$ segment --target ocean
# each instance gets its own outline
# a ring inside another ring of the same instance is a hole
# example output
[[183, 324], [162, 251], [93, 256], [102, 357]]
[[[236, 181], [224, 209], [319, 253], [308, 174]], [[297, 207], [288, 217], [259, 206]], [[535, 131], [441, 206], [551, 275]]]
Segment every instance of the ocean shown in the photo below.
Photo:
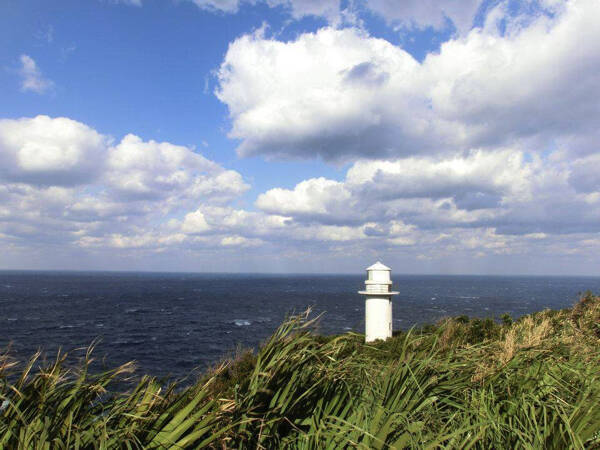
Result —
[[[23, 361], [40, 348], [51, 356], [60, 348], [74, 355], [82, 355], [82, 349], [97, 340], [94, 356], [110, 367], [135, 359], [141, 373], [182, 378], [196, 368], [203, 369], [235, 351], [236, 347], [255, 347], [268, 337], [287, 315], [313, 307], [313, 314], [323, 313], [318, 332], [329, 334], [364, 330], [364, 299], [356, 293], [363, 287], [364, 275], [285, 275], [237, 274], [66, 272], [0, 271], [0, 349], [10, 348], [10, 354]], [[406, 275], [393, 274], [394, 289], [401, 292], [394, 299], [394, 328], [405, 330], [415, 325], [434, 322], [443, 317], [461, 315], [498, 318], [506, 312], [515, 317], [547, 308], [558, 309], [572, 306], [582, 291], [600, 292], [600, 277], [461, 276]]]

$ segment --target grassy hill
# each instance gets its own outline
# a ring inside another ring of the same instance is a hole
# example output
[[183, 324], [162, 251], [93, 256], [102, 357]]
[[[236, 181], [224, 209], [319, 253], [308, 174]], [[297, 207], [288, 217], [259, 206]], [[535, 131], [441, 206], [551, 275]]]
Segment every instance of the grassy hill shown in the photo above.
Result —
[[501, 323], [458, 316], [406, 333], [398, 333], [389, 341], [366, 345], [362, 335], [351, 333], [327, 338], [312, 333], [315, 323], [307, 314], [290, 318], [256, 351], [242, 351], [184, 387], [145, 376], [139, 378], [124, 392], [117, 391], [134, 376], [132, 363], [101, 374], [93, 374], [91, 352], [78, 368], [66, 368], [63, 355], [40, 370], [37, 355], [23, 368], [4, 355], [0, 360], [0, 448], [297, 448], [301, 449], [346, 448], [600, 448], [600, 298], [587, 292], [572, 309], [539, 312], [514, 321], [505, 315]]

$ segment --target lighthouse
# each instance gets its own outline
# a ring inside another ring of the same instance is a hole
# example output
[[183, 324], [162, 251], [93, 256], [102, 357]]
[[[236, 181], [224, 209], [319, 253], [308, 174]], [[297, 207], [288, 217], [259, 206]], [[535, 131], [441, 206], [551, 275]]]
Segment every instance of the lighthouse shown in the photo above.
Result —
[[379, 339], [385, 340], [392, 336], [392, 296], [399, 293], [391, 290], [392, 285], [391, 276], [391, 269], [380, 262], [378, 262], [366, 269], [367, 273], [367, 279], [365, 282], [365, 290], [357, 292], [365, 297], [365, 342], [372, 342]]

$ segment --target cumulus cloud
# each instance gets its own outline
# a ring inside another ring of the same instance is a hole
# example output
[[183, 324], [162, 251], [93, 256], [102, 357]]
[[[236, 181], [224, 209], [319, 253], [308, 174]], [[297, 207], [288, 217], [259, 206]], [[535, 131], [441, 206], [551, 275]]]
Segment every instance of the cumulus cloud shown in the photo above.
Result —
[[[200, 213], [188, 214], [199, 204], [218, 205], [236, 198], [249, 188], [239, 173], [226, 169], [189, 148], [165, 142], [145, 141], [130, 133], [115, 145], [112, 140], [86, 125], [71, 119], [38, 116], [30, 118], [0, 120], [0, 230], [6, 242], [23, 242], [72, 245], [88, 248], [110, 247], [121, 248], [159, 248], [182, 244], [189, 234], [201, 233], [207, 226]], [[180, 231], [169, 229], [169, 221], [181, 214], [186, 216]]]
[[203, 213], [198, 210], [197, 211], [191, 212], [186, 215], [181, 226], [181, 230], [186, 233], [191, 234], [197, 234], [205, 232], [211, 229], [206, 220]]
[[[199, 255], [212, 263], [216, 255], [265, 256], [262, 260], [303, 261], [345, 261], [386, 256], [413, 261], [448, 261], [511, 257], [573, 257], [596, 262], [600, 243], [600, 186], [596, 174], [600, 161], [598, 122], [600, 107], [594, 94], [600, 88], [599, 3], [582, 0], [543, 3], [553, 14], [515, 15], [502, 3], [489, 12], [482, 28], [467, 31], [481, 2], [467, 1], [460, 10], [433, 2], [404, 2], [394, 17], [389, 2], [375, 1], [368, 6], [397, 26], [440, 29], [452, 21], [460, 32], [421, 62], [396, 45], [353, 28], [326, 27], [285, 42], [254, 32], [232, 42], [219, 71], [218, 98], [230, 108], [232, 138], [239, 139], [239, 155], [289, 159], [318, 157], [348, 164], [345, 175], [337, 179], [314, 176], [290, 188], [274, 186], [257, 196], [253, 209], [240, 207], [249, 188], [242, 175], [202, 156], [194, 149], [167, 142], [147, 141], [131, 133], [116, 141], [73, 119], [45, 117], [0, 120], [0, 241], [5, 248], [71, 248], [96, 254], [107, 249], [121, 255]], [[272, 1], [268, 5], [288, 8], [294, 16], [331, 14], [340, 3]], [[203, 7], [233, 12], [241, 3], [198, 2]]]
[[501, 151], [474, 151], [449, 157], [415, 157], [392, 160], [360, 161], [351, 166], [342, 182], [320, 178], [308, 179], [289, 189], [274, 188], [260, 195], [256, 202], [257, 207], [270, 214], [286, 215], [296, 222], [343, 226], [365, 226], [369, 235], [385, 236], [390, 234], [392, 221], [399, 221], [415, 230], [474, 229], [493, 229], [502, 234], [521, 235], [531, 234], [600, 233], [600, 197], [597, 192], [600, 187], [591, 176], [579, 173], [596, 156], [558, 162], [551, 157], [543, 158], [515, 149], [506, 149]]
[[34, 60], [29, 55], [23, 54], [20, 57], [21, 66], [19, 70], [19, 74], [21, 77], [21, 90], [25, 92], [30, 91], [40, 94], [43, 94], [53, 87], [54, 83], [50, 80], [45, 78]]
[[281, 215], [291, 215], [297, 217], [307, 216], [312, 217], [320, 216], [324, 221], [331, 217], [339, 217], [348, 211], [352, 200], [350, 191], [342, 183], [320, 177], [303, 181], [292, 190], [278, 188], [274, 188], [263, 194], [257, 198], [256, 205], [264, 211]]
[[[530, 180], [533, 170], [531, 165], [524, 164], [524, 153], [510, 149], [493, 152], [473, 151], [466, 155], [457, 155], [443, 158], [415, 157], [391, 161], [360, 161], [353, 165], [347, 175], [347, 183], [375, 200], [381, 200], [403, 198], [431, 198], [435, 199], [451, 197], [457, 204], [465, 209], [478, 209], [496, 206], [502, 196], [523, 197], [529, 196]], [[470, 203], [478, 198], [484, 203]], [[494, 200], [487, 205], [484, 200]]]
[[90, 183], [102, 172], [109, 140], [84, 124], [67, 118], [51, 118], [47, 116], [38, 116], [34, 118], [10, 119], [0, 119], [0, 176], [14, 182], [23, 182], [36, 185], [66, 186]]
[[219, 199], [225, 201], [236, 197], [246, 191], [248, 187], [237, 172], [224, 170], [222, 167], [185, 147], [171, 144], [166, 142], [144, 141], [135, 135], [129, 134], [117, 145], [111, 149], [107, 156], [106, 184], [122, 198], [155, 199], [164, 199], [175, 195], [178, 202], [185, 198], [195, 199], [209, 197], [215, 201]]
[[272, 188], [257, 197], [255, 212], [232, 205], [249, 188], [239, 173], [226, 169], [189, 148], [164, 142], [146, 141], [130, 133], [116, 143], [86, 125], [68, 118], [33, 117], [0, 121], [0, 154], [3, 162], [0, 177], [0, 235], [7, 248], [17, 246], [76, 248], [95, 252], [111, 248], [121, 252], [174, 252], [235, 250], [247, 252], [277, 252], [295, 259], [308, 252], [342, 256], [366, 254], [373, 251], [400, 251], [422, 261], [459, 252], [472, 256], [525, 254], [529, 251], [574, 253], [590, 251], [600, 229], [600, 189], [593, 175], [598, 152], [575, 158], [567, 157], [559, 150], [543, 157], [517, 148], [510, 148], [407, 157], [387, 160], [360, 160], [351, 165], [342, 181], [322, 177], [303, 180], [292, 189]]
[[539, 15], [524, 24], [518, 17], [503, 16], [503, 23], [490, 19], [485, 26], [445, 42], [438, 53], [428, 55], [423, 62], [418, 62], [400, 47], [356, 29], [323, 28], [316, 32], [301, 34], [294, 41], [284, 42], [256, 33], [245, 35], [232, 42], [218, 73], [219, 83], [216, 95], [229, 108], [232, 124], [230, 136], [241, 141], [237, 152], [242, 156], [260, 155], [281, 158], [320, 158], [333, 161], [347, 161], [356, 158], [387, 158], [467, 150], [475, 147], [494, 148], [529, 141], [541, 150], [579, 136], [596, 132], [600, 106], [591, 93], [600, 89], [598, 74], [600, 67], [600, 4], [594, 0], [568, 1], [554, 16]]
[[[592, 175], [598, 152], [575, 158], [567, 157], [559, 150], [542, 157], [519, 148], [481, 149], [447, 155], [414, 156], [387, 160], [359, 160], [349, 167], [342, 181], [321, 177], [304, 180], [291, 189], [273, 188], [258, 196], [255, 211], [234, 206], [248, 188], [241, 175], [203, 157], [192, 149], [165, 142], [145, 141], [131, 133], [115, 143], [85, 124], [69, 119], [40, 116], [29, 119], [2, 120], [0, 128], [0, 153], [5, 163], [0, 176], [0, 240], [6, 251], [53, 252], [71, 249], [95, 255], [111, 250], [111, 257], [130, 255], [140, 258], [169, 254], [178, 260], [191, 257], [210, 262], [217, 255], [274, 258], [297, 262], [317, 256], [325, 261], [342, 261], [385, 256], [389, 259], [399, 256], [412, 261], [429, 261], [455, 257], [474, 258], [538, 255], [566, 255], [592, 259], [600, 230], [600, 188]], [[33, 166], [19, 163], [19, 152], [32, 143], [43, 145], [38, 150], [44, 157]], [[80, 161], [93, 158], [95, 171]]]

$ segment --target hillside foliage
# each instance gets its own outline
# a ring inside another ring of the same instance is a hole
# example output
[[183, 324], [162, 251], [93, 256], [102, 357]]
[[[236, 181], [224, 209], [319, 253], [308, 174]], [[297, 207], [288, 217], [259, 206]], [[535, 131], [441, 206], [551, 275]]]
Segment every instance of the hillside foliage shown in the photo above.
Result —
[[7, 353], [0, 358], [0, 448], [14, 449], [211, 448], [303, 449], [500, 448], [600, 448], [600, 298], [586, 292], [573, 308], [557, 311], [548, 310], [514, 320], [505, 315], [500, 322], [489, 319], [449, 318], [433, 325], [398, 333], [386, 342], [365, 344], [363, 335], [352, 333], [336, 336], [321, 336], [313, 332], [318, 319], [309, 319], [309, 313], [287, 319], [257, 351], [242, 350], [188, 384], [167, 383], [150, 376], [136, 377], [132, 363], [101, 373], [95, 372], [91, 350], [78, 366], [70, 368], [61, 354], [52, 363], [40, 364], [38, 353], [25, 365], [17, 364]]

